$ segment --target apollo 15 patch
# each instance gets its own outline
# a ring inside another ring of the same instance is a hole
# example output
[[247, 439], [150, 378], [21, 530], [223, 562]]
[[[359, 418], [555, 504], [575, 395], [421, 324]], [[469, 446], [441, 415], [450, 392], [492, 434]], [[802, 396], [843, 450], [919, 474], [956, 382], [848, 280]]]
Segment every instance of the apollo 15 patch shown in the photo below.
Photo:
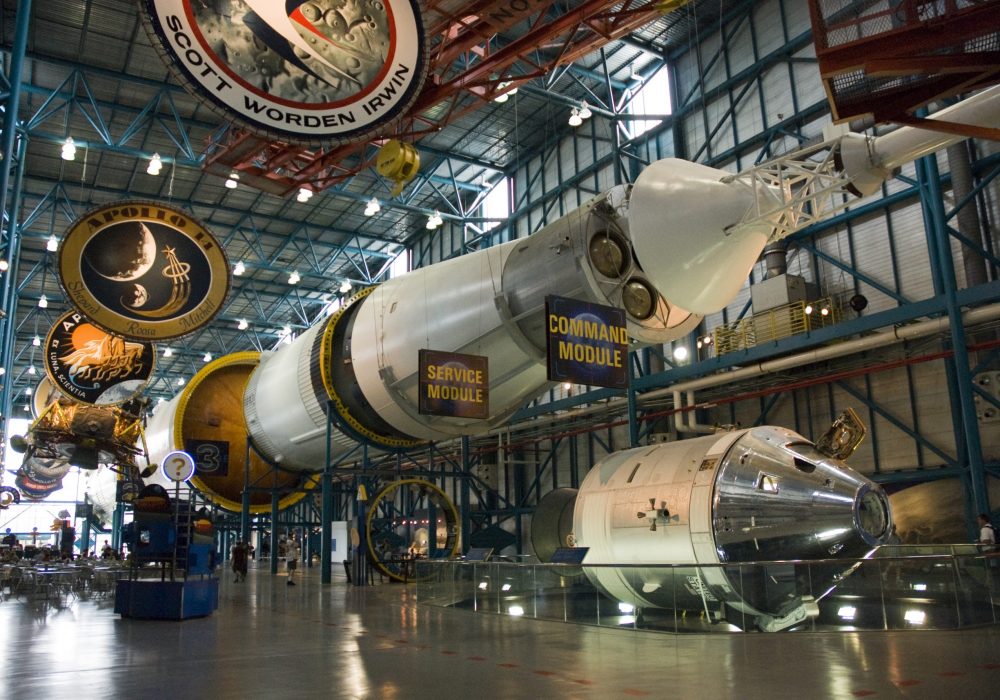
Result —
[[222, 115], [270, 138], [308, 144], [348, 143], [366, 138], [402, 116], [416, 98], [427, 71], [423, 25], [417, 0], [140, 0], [148, 33], [167, 63], [192, 94]]

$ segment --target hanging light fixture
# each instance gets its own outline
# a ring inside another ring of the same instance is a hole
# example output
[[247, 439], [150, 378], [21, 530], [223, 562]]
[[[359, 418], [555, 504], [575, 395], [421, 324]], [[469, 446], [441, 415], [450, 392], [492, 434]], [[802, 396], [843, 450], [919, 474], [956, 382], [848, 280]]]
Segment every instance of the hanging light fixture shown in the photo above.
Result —
[[364, 212], [366, 216], [372, 216], [380, 211], [380, 204], [377, 198], [373, 197], [367, 202], [365, 212]]
[[283, 338], [291, 335], [292, 331], [289, 325], [285, 325], [279, 332], [279, 336]]
[[47, 240], [46, 246], [46, 250], [50, 252], [57, 252], [59, 243], [58, 240], [53, 233]]
[[207, 363], [212, 361], [212, 357], [211, 353], [207, 352], [206, 352], [203, 357], [203, 361]]
[[432, 215], [429, 216], [426, 223], [426, 229], [431, 230], [435, 229], [443, 224], [443, 220], [441, 216], [439, 211], [435, 210]]
[[0, 272], [6, 272], [9, 268], [9, 264], [7, 260], [5, 259], [0, 259]]
[[61, 158], [67, 161], [71, 161], [75, 160], [76, 152], [76, 146], [72, 137], [67, 137], [61, 149]]
[[163, 352], [163, 356], [166, 358], [172, 357], [173, 353], [172, 348], [168, 347], [166, 347]]
[[580, 115], [580, 112], [578, 108], [575, 107], [571, 109], [571, 114], [568, 121], [568, 124], [573, 127], [577, 127], [581, 125], [583, 120]]
[[589, 107], [588, 103], [584, 100], [581, 105], [579, 112], [580, 118], [584, 120], [588, 119], [592, 116], [592, 112]]
[[314, 193], [313, 191], [303, 186], [298, 192], [297, 201], [303, 203], [309, 201], [312, 197]]
[[46, 295], [42, 294], [38, 301], [38, 307], [44, 309], [48, 307], [48, 301]]
[[238, 322], [237, 326], [239, 330], [246, 330], [249, 326], [247, 319], [240, 319]]
[[34, 375], [38, 372], [33, 364], [32, 365], [31, 364], [26, 372], [30, 375]]
[[162, 168], [162, 161], [158, 153], [154, 153], [147, 166], [147, 173], [150, 175], [155, 176], [159, 175]]
[[291, 272], [288, 278], [288, 284], [293, 285], [297, 284], [301, 280], [301, 276], [297, 270], [293, 270], [295, 271]]
[[234, 267], [233, 272], [234, 276], [240, 276], [244, 274], [245, 270], [245, 266], [243, 261], [238, 261]]
[[225, 186], [230, 189], [234, 189], [238, 187], [239, 175], [233, 170], [225, 182]]
[[41, 343], [41, 338], [37, 335], [35, 335], [32, 340], [32, 345], [35, 347], [39, 347]]
[[346, 294], [350, 292], [352, 288], [352, 283], [348, 280], [345, 279], [341, 284], [338, 291], [342, 294]]
[[177, 385], [179, 386], [183, 386], [185, 383], [185, 379], [182, 377], [181, 377], [177, 379]]

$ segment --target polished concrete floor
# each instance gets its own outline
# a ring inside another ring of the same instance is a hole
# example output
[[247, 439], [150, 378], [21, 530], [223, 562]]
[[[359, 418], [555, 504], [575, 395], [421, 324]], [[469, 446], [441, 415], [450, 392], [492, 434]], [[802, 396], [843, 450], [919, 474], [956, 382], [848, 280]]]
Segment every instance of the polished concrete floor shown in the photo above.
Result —
[[210, 617], [179, 622], [126, 620], [113, 613], [111, 601], [69, 599], [64, 606], [38, 604], [13, 597], [0, 602], [0, 698], [60, 699], [119, 698], [552, 698], [768, 698], [1000, 698], [1000, 628], [959, 631], [674, 635], [591, 628], [417, 605], [412, 587], [389, 583], [363, 588], [348, 585], [342, 575], [324, 587], [316, 569], [306, 570], [296, 586], [287, 586], [285, 576], [252, 569], [245, 583], [222, 578], [220, 609]]

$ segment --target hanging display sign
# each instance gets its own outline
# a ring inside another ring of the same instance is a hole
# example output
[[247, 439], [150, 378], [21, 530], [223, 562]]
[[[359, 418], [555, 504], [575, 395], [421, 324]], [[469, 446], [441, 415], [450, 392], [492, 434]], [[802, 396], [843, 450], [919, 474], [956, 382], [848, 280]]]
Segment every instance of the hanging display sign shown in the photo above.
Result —
[[482, 419], [489, 418], [489, 390], [488, 357], [422, 349], [419, 352], [419, 396], [418, 409], [420, 414]]
[[169, 479], [176, 482], [187, 481], [195, 472], [195, 463], [191, 455], [183, 451], [173, 451], [164, 456], [161, 468], [165, 476]]
[[58, 392], [79, 402], [95, 405], [116, 405], [135, 397], [144, 390], [152, 376], [155, 366], [155, 348], [152, 343], [128, 340], [98, 328], [77, 312], [68, 312], [58, 319], [45, 340], [45, 366], [48, 379]]
[[188, 214], [172, 207], [151, 202], [125, 201], [106, 205], [85, 215], [73, 223], [61, 242], [58, 253], [60, 282], [70, 303], [90, 321], [102, 329], [128, 339], [151, 342], [179, 337], [206, 325], [221, 310], [230, 286], [229, 265], [222, 247], [205, 226]]
[[628, 384], [628, 354], [629, 340], [624, 309], [585, 302], [563, 297], [549, 296], [546, 301], [547, 357], [547, 378], [551, 381], [624, 389]]
[[416, 0], [357, 0], [347, 3], [337, 0], [141, 0], [148, 34], [170, 67], [194, 96], [225, 116], [267, 137], [297, 143], [318, 144], [361, 140], [401, 117], [414, 101], [426, 75], [426, 50], [419, 4]]

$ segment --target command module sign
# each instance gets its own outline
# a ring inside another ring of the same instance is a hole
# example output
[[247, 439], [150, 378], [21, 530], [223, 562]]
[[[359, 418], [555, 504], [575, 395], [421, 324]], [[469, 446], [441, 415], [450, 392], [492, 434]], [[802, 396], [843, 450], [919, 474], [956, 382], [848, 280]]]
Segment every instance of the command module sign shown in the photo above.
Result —
[[419, 414], [484, 419], [489, 418], [489, 396], [488, 357], [421, 349], [419, 353]]
[[620, 389], [628, 388], [628, 337], [625, 312], [621, 309], [550, 295], [546, 300], [548, 375], [549, 381], [582, 384]]

